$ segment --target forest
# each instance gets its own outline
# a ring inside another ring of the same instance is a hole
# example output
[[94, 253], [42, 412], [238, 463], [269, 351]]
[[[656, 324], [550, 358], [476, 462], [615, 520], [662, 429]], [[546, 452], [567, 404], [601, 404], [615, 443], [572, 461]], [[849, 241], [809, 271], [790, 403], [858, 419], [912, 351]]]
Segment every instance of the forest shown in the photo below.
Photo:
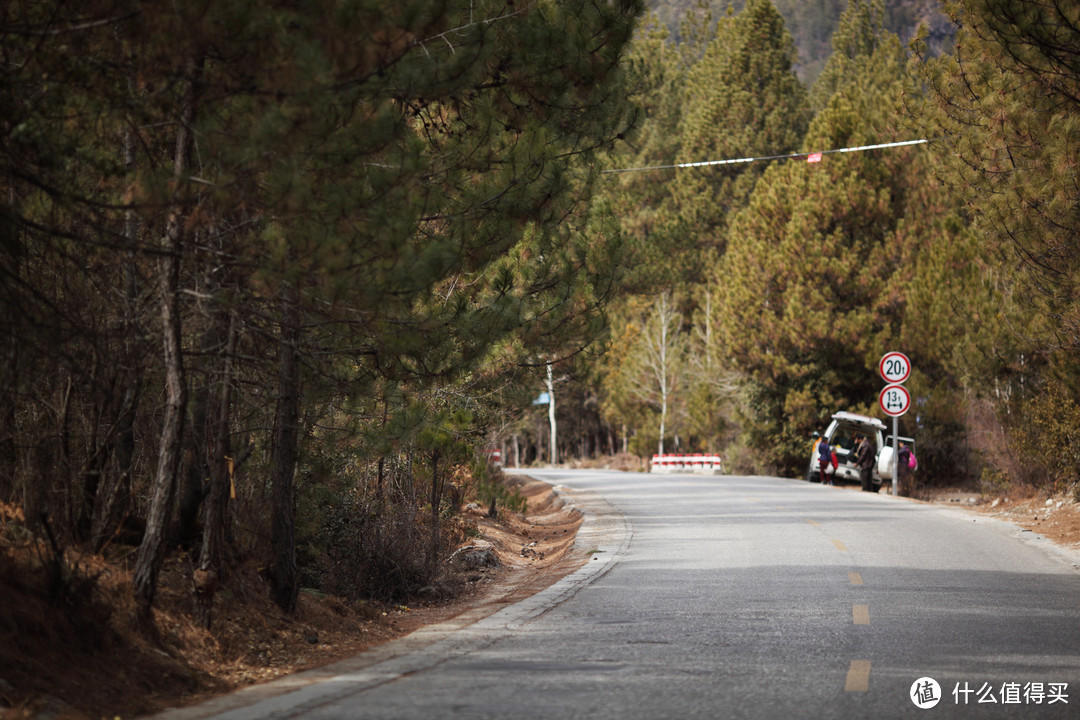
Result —
[[[494, 448], [507, 464], [586, 463], [643, 467], [656, 451], [717, 452], [731, 472], [801, 475], [813, 433], [838, 409], [877, 415], [878, 361], [887, 350], [909, 355], [914, 405], [900, 432], [918, 439], [921, 486], [1080, 489], [1079, 281], [1080, 6], [1008, 0], [692, 3], [630, 0], [240, 1], [13, 0], [0, 5], [0, 548], [43, 547], [125, 559], [132, 599], [149, 619], [161, 569], [179, 551], [192, 560], [193, 614], [211, 628], [215, 595], [241, 560], [258, 557], [273, 601], [292, 613], [302, 586], [348, 598], [407, 599], [432, 582], [459, 529], [452, 520], [463, 501], [514, 503], [486, 459]], [[926, 142], [853, 152], [840, 150], [913, 140]]]
[[[877, 362], [887, 351], [902, 351], [912, 359], [912, 410], [900, 420], [900, 433], [917, 439], [920, 462], [916, 493], [939, 484], [994, 491], [1018, 487], [1076, 488], [1077, 376], [1075, 362], [1074, 246], [1076, 195], [1072, 190], [1073, 120], [1078, 13], [1051, 4], [990, 1], [934, 4], [850, 2], [839, 15], [830, 39], [831, 51], [808, 84], [799, 73], [815, 65], [812, 26], [792, 4], [748, 1], [739, 12], [699, 4], [683, 13], [677, 41], [659, 14], [643, 18], [625, 66], [643, 115], [637, 135], [619, 147], [598, 191], [616, 210], [624, 238], [635, 254], [625, 294], [610, 306], [609, 352], [587, 379], [604, 417], [627, 429], [626, 447], [638, 455], [670, 449], [722, 452], [729, 470], [797, 476], [805, 466], [809, 439], [839, 409], [879, 416]], [[684, 167], [688, 164], [750, 157], [766, 160]], [[890, 143], [912, 143], [858, 152], [842, 151]]]

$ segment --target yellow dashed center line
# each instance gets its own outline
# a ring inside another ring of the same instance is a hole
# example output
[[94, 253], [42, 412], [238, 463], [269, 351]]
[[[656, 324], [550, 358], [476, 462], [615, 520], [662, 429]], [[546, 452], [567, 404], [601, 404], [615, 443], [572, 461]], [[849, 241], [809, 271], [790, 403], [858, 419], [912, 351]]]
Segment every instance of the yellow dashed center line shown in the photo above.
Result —
[[806, 517], [805, 522], [813, 526], [820, 526], [820, 523], [812, 519]]
[[850, 584], [854, 586], [861, 586], [864, 584], [860, 573], [856, 572], [849, 572], [848, 575]]
[[847, 552], [848, 550], [845, 544], [841, 541], [836, 539], [832, 539], [831, 541], [837, 549], [842, 552]]
[[871, 666], [871, 662], [867, 660], [855, 660], [851, 661], [845, 684], [845, 691], [850, 692], [867, 692], [869, 685], [869, 678]]
[[869, 625], [870, 623], [869, 610], [867, 605], [854, 605], [852, 609], [853, 622], [857, 625]]

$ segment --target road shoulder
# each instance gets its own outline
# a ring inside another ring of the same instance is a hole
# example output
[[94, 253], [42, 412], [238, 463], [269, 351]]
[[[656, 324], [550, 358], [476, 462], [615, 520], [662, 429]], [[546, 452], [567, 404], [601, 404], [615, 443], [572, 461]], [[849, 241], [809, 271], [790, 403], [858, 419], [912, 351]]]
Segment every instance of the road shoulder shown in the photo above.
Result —
[[[606, 572], [628, 548], [632, 533], [623, 515], [597, 494], [559, 486], [551, 486], [523, 475], [518, 480], [525, 495], [530, 498], [530, 512], [517, 523], [485, 528], [484, 539], [496, 547], [505, 569], [483, 592], [430, 612], [417, 611], [410, 618], [412, 626], [405, 635], [345, 658], [194, 704], [165, 710], [154, 715], [155, 720], [198, 720], [227, 712], [233, 720], [257, 719], [272, 713], [277, 705], [319, 705], [342, 693], [353, 693], [388, 682], [480, 647], [501, 633], [512, 632], [567, 600]], [[571, 526], [576, 530], [569, 538], [562, 531]]]

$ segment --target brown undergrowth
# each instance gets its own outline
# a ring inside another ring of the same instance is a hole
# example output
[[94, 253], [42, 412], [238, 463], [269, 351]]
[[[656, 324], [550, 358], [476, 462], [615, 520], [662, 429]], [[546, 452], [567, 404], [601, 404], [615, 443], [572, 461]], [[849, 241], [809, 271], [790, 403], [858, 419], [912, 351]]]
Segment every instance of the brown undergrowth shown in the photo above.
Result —
[[491, 551], [499, 562], [488, 566], [449, 562], [443, 587], [457, 587], [454, 597], [422, 599], [399, 605], [371, 602], [349, 602], [309, 590], [301, 592], [298, 613], [287, 617], [270, 601], [267, 582], [253, 562], [234, 568], [215, 603], [212, 629], [206, 631], [192, 620], [191, 561], [181, 554], [170, 559], [162, 573], [154, 611], [155, 639], [140, 631], [131, 592], [131, 557], [106, 559], [67, 553], [60, 564], [41, 546], [1, 535], [0, 552], [0, 718], [129, 718], [193, 702], [248, 685], [339, 660], [478, 606], [498, 607], [541, 590], [582, 564], [585, 558], [572, 550], [581, 514], [564, 506], [547, 484], [529, 480], [514, 481], [529, 503], [525, 515], [502, 511], [497, 518], [486, 518], [486, 508], [469, 507], [461, 520], [473, 526], [463, 546]]

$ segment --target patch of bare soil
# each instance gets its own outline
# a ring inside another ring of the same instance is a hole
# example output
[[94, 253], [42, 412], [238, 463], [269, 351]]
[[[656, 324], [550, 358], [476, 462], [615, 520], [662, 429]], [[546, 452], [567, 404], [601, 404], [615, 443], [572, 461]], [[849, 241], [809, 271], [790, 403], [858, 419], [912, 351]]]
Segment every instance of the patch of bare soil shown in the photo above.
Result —
[[634, 454], [621, 452], [612, 456], [602, 455], [595, 458], [573, 459], [566, 463], [566, 468], [575, 468], [613, 470], [628, 472], [649, 472], [649, 461]]
[[1071, 550], [1080, 550], [1080, 505], [1072, 495], [1039, 493], [1027, 495], [1015, 494], [997, 494], [989, 496], [974, 492], [953, 489], [936, 491], [931, 494], [931, 503], [964, 508], [968, 511], [1003, 520], [1043, 536], [1062, 547]]
[[[45, 580], [28, 582], [18, 563], [0, 562], [0, 719], [50, 718], [61, 720], [133, 717], [202, 700], [245, 686], [340, 660], [420, 628], [477, 609], [490, 613], [542, 590], [584, 564], [588, 557], [572, 548], [582, 518], [579, 511], [565, 507], [549, 485], [536, 481], [515, 479], [529, 503], [525, 516], [501, 511], [496, 519], [486, 517], [486, 508], [467, 506], [464, 519], [476, 527], [447, 564], [448, 583], [461, 589], [450, 599], [431, 599], [408, 605], [352, 604], [310, 591], [302, 592], [296, 616], [283, 615], [270, 600], [266, 583], [255, 566], [237, 568], [215, 605], [213, 627], [208, 632], [192, 620], [191, 562], [183, 557], [172, 559], [162, 573], [155, 609], [156, 641], [137, 631], [130, 590], [132, 560], [106, 562], [100, 557], [68, 558], [67, 565], [88, 580], [60, 598], [48, 583], [48, 573], [38, 573]], [[48, 564], [45, 555], [35, 550], [37, 558], [24, 554], [18, 562]]]

